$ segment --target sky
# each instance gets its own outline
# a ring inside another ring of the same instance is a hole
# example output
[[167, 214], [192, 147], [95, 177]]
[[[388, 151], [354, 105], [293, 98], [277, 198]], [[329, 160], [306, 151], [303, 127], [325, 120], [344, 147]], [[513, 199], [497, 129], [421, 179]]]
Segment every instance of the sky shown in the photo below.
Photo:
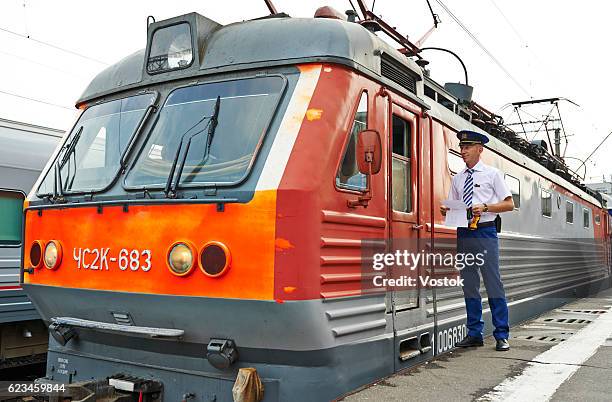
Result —
[[[574, 158], [585, 159], [612, 129], [607, 94], [611, 93], [612, 81], [608, 77], [612, 58], [604, 41], [612, 36], [612, 25], [600, 17], [612, 14], [612, 2], [589, 0], [579, 2], [544, 0], [430, 0], [435, 13], [439, 15], [441, 22], [423, 46], [443, 47], [458, 53], [467, 66], [470, 84], [474, 87], [474, 100], [491, 111], [502, 115], [507, 123], [517, 122], [517, 116], [509, 102], [555, 97], [567, 98], [580, 106], [563, 101], [559, 105], [569, 144], [564, 152], [570, 167], [576, 168], [583, 163]], [[151, 15], [160, 20], [195, 11], [223, 24], [265, 16], [269, 12], [263, 0], [188, 1], [184, 0], [79, 1], [75, 0], [1, 0], [0, 5], [0, 118], [68, 130], [76, 116], [74, 104], [94, 76], [106, 67], [146, 45], [146, 18]], [[433, 21], [425, 0], [394, 1], [377, 0], [373, 11], [415, 42], [432, 27]], [[422, 54], [430, 63], [431, 76], [440, 83], [465, 81], [463, 71], [458, 61], [446, 53], [425, 50]], [[351, 7], [348, 0], [274, 0], [275, 7], [293, 17], [312, 17], [319, 6], [329, 5], [343, 12]], [[612, 135], [586, 164], [586, 181], [612, 180]], [[522, 121], [540, 119], [548, 113], [550, 105], [521, 110]], [[448, 9], [469, 30], [469, 34], [447, 13]]]

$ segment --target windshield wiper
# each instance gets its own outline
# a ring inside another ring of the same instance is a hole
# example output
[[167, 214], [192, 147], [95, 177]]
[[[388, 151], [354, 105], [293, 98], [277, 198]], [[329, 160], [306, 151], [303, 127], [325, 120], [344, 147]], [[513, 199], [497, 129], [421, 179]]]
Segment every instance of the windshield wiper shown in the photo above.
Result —
[[[75, 152], [77, 144], [83, 131], [83, 125], [81, 125], [76, 133], [73, 137], [69, 144], [65, 147], [65, 151], [60, 161], [59, 156], [55, 165], [53, 193], [53, 198], [56, 199], [63, 197], [63, 181], [61, 175], [61, 170], [69, 160], [71, 155]], [[74, 174], [76, 174], [76, 157], [75, 160], [75, 170]], [[58, 183], [58, 178], [59, 180], [59, 186]]]
[[[203, 164], [208, 157], [208, 155], [212, 136], [213, 136], [217, 125], [220, 106], [220, 96], [218, 96], [216, 100], [214, 111], [212, 116], [207, 116], [203, 117], [194, 125], [190, 128], [181, 136], [181, 140], [173, 161], [167, 182], [165, 188], [165, 192], [167, 197], [176, 195], [176, 192], [186, 160], [191, 142], [194, 137], [202, 133], [208, 126], [208, 131]], [[178, 169], [176, 169], [186, 135], [201, 122], [208, 118], [209, 120], [206, 127], [192, 134], [187, 141], [181, 162]]]
[[220, 96], [218, 96], [215, 104], [215, 108], [212, 116], [209, 122], [209, 129], [207, 134], [207, 138], [202, 165], [204, 165], [208, 159], [213, 137], [215, 133], [218, 122], [219, 113], [220, 107]]

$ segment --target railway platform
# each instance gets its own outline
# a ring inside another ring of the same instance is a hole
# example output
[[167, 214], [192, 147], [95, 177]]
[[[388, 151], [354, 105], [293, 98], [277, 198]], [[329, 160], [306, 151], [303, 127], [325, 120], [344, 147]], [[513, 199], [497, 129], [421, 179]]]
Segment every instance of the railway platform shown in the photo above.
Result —
[[511, 333], [511, 350], [507, 352], [494, 351], [495, 342], [492, 336], [485, 338], [485, 347], [457, 349], [419, 366], [396, 374], [361, 389], [341, 400], [349, 402], [382, 401], [511, 401], [610, 401], [612, 390], [612, 288], [588, 298], [580, 299], [512, 328]]

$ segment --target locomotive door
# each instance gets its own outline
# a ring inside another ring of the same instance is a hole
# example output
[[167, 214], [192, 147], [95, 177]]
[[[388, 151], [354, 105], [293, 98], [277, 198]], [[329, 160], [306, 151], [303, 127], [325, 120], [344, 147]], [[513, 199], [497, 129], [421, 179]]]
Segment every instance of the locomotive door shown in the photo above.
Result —
[[[393, 250], [406, 250], [410, 252], [416, 252], [418, 236], [422, 227], [419, 223], [419, 167], [417, 150], [420, 146], [417, 115], [397, 104], [391, 98], [389, 121], [388, 150], [390, 179], [388, 200], [389, 200], [390, 243]], [[387, 300], [388, 309], [397, 312], [418, 307], [419, 297], [418, 270], [411, 270], [404, 267], [396, 267], [399, 271], [392, 274], [396, 278], [403, 274], [415, 281], [416, 286], [405, 287], [407, 290], [396, 290], [388, 293]]]

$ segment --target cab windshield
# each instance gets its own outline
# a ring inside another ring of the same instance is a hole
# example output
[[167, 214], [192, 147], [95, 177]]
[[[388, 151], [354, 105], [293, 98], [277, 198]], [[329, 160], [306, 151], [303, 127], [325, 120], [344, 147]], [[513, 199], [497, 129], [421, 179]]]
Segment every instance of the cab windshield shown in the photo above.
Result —
[[227, 185], [240, 182], [247, 174], [276, 108], [286, 81], [278, 75], [201, 84], [177, 89], [171, 92], [161, 110], [157, 121], [134, 165], [127, 175], [125, 185], [129, 188], [167, 188], [173, 180], [180, 186]]
[[148, 93], [126, 98], [115, 100], [92, 106], [85, 110], [64, 144], [56, 160], [49, 170], [38, 191], [38, 195], [49, 195], [53, 193], [71, 193], [100, 191], [112, 183], [119, 170], [121, 156], [144, 116], [147, 108], [155, 102], [156, 94]]

